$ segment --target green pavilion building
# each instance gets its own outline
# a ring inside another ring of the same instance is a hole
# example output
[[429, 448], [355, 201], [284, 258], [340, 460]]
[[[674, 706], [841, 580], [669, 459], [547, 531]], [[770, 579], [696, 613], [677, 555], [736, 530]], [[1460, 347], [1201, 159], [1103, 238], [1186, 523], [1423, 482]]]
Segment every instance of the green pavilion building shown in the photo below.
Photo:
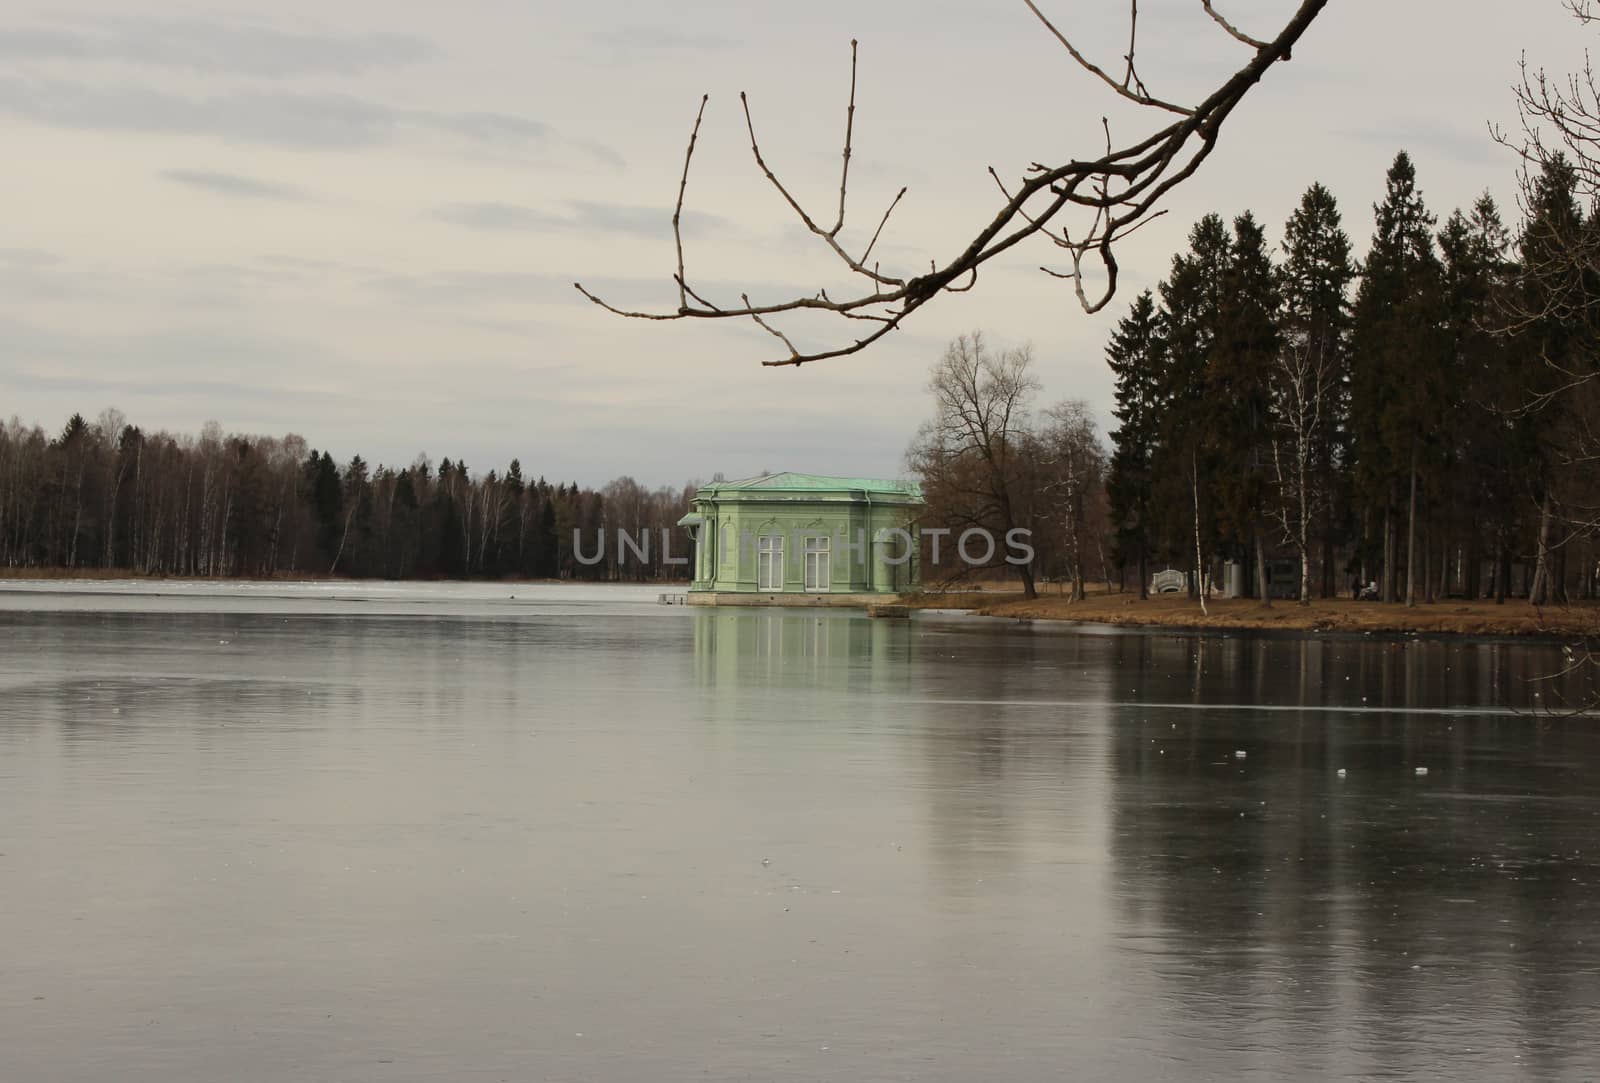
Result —
[[783, 472], [741, 480], [712, 483], [699, 488], [690, 513], [679, 522], [694, 534], [697, 558], [688, 600], [692, 604], [853, 604], [917, 589], [920, 574], [918, 522], [924, 503], [916, 483]]

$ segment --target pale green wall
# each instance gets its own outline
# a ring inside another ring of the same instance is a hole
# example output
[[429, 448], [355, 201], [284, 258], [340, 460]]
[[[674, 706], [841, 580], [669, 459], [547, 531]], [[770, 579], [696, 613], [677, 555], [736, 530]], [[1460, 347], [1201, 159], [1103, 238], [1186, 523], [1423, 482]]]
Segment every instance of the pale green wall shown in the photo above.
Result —
[[[840, 494], [836, 499], [820, 494], [787, 497], [775, 494], [758, 499], [698, 499], [693, 510], [705, 520], [698, 528], [696, 577], [691, 589], [699, 591], [758, 592], [758, 536], [777, 533], [783, 537], [784, 593], [805, 593], [803, 536], [810, 531], [830, 538], [830, 572], [828, 593], [899, 593], [917, 588], [919, 572], [916, 516], [921, 506], [904, 502], [869, 503]], [[906, 553], [906, 542], [901, 536], [880, 539], [880, 532], [895, 528], [906, 530], [912, 538], [910, 560], [897, 566], [888, 562]], [[865, 537], [865, 551], [844, 548], [840, 538], [853, 547]]]

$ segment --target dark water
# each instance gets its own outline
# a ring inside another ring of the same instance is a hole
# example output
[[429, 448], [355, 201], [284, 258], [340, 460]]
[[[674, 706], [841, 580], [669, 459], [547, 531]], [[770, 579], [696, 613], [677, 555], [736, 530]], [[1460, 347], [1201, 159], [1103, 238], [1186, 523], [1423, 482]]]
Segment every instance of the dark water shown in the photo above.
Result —
[[0, 591], [0, 1080], [1228, 1079], [1236, 1077], [1593, 1078], [1600, 1070], [1600, 724], [1511, 711], [1561, 659], [1549, 645], [1081, 634], [972, 620], [869, 621], [851, 614], [661, 608], [651, 592], [481, 588], [249, 588], [149, 597], [115, 585], [106, 593]]

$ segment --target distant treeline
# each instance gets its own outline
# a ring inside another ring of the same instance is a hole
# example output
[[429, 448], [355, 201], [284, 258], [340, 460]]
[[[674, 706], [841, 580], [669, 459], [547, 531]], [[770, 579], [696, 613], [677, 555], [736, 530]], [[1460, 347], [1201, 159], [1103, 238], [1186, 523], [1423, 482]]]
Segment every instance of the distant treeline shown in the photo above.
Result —
[[1383, 600], [1427, 601], [1453, 594], [1474, 597], [1525, 594], [1542, 603], [1600, 590], [1600, 347], [1600, 217], [1578, 198], [1583, 182], [1562, 158], [1552, 157], [1525, 179], [1514, 234], [1488, 195], [1438, 224], [1424, 203], [1411, 160], [1402, 152], [1389, 170], [1366, 259], [1356, 263], [1332, 193], [1313, 184], [1285, 226], [1280, 257], [1253, 215], [1203, 217], [1157, 290], [1137, 297], [1106, 348], [1116, 379], [1116, 427], [1107, 485], [1117, 552], [1146, 584], [1153, 564], [1211, 573], [1221, 558], [1241, 561], [1251, 572], [1251, 593], [1263, 593], [1267, 554], [1297, 556], [1306, 595], [1348, 592], [1354, 582], [1375, 582]]
[[[475, 477], [462, 460], [441, 459], [436, 469], [425, 457], [403, 468], [369, 465], [359, 454], [342, 466], [295, 434], [280, 438], [225, 433], [212, 422], [197, 437], [145, 431], [110, 409], [92, 423], [75, 414], [55, 436], [14, 419], [0, 428], [0, 566], [27, 568], [120, 569], [144, 575], [215, 576], [327, 575], [393, 578], [646, 578], [687, 576], [688, 565], [663, 567], [659, 537], [685, 513], [696, 486], [647, 490], [625, 476], [598, 490], [525, 478], [519, 461]], [[652, 530], [657, 540], [647, 562], [630, 558], [620, 569], [613, 550], [597, 563], [579, 563], [572, 550], [575, 528], [585, 539], [587, 560], [601, 532]], [[685, 536], [675, 558], [690, 550]]]

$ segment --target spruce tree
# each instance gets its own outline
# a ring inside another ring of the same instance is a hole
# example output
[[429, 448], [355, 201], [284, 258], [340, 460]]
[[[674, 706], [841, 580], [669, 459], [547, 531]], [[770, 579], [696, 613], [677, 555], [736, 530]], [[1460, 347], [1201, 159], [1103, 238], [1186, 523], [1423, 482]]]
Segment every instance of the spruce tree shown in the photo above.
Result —
[[523, 560], [529, 516], [529, 509], [520, 461], [513, 457], [502, 481], [501, 519], [496, 531], [498, 542], [497, 566], [503, 575], [523, 575]]
[[414, 478], [414, 468], [408, 468], [399, 472], [395, 485], [391, 523], [391, 542], [389, 550], [389, 569], [386, 574], [399, 579], [409, 578], [416, 570], [419, 552], [420, 503]]
[[466, 557], [463, 545], [463, 529], [462, 518], [454, 491], [457, 484], [457, 469], [448, 457], [441, 461], [435, 486], [430, 516], [436, 539], [434, 574], [447, 577], [463, 577], [466, 571]]
[[311, 450], [303, 471], [303, 481], [308, 502], [311, 506], [320, 561], [312, 567], [327, 568], [339, 543], [343, 519], [343, 495], [338, 471], [329, 453]]
[[1248, 211], [1235, 219], [1230, 257], [1221, 277], [1224, 289], [1217, 312], [1217, 334], [1208, 361], [1205, 385], [1211, 407], [1208, 442], [1216, 468], [1210, 491], [1217, 510], [1219, 536], [1239, 559], [1254, 555], [1256, 595], [1264, 602], [1270, 601], [1265, 562], [1265, 507], [1271, 459], [1270, 395], [1271, 379], [1279, 348], [1281, 304], [1274, 270], [1263, 229]]
[[1113, 450], [1107, 488], [1118, 549], [1124, 561], [1131, 556], [1136, 563], [1140, 599], [1148, 597], [1148, 563], [1154, 539], [1151, 517], [1152, 466], [1158, 447], [1161, 390], [1165, 382], [1165, 351], [1153, 296], [1147, 289], [1134, 300], [1127, 315], [1118, 323], [1105, 354], [1116, 379], [1114, 416], [1120, 424], [1111, 434]]
[[1406, 522], [1405, 589], [1408, 604], [1415, 604], [1419, 489], [1432, 452], [1429, 442], [1437, 433], [1437, 405], [1442, 374], [1439, 318], [1441, 270], [1431, 234], [1435, 219], [1425, 208], [1410, 157], [1402, 150], [1387, 173], [1385, 199], [1375, 206], [1375, 230], [1354, 305], [1351, 416], [1358, 507], [1364, 508], [1369, 526], [1381, 524], [1383, 599], [1396, 602], [1399, 588], [1400, 524]]
[[534, 532], [534, 544], [530, 547], [535, 577], [555, 579], [560, 577], [560, 546], [553, 490], [542, 477], [538, 483], [539, 497], [539, 507], [537, 525]]
[[[1442, 263], [1443, 335], [1448, 355], [1441, 431], [1446, 473], [1439, 488], [1444, 499], [1445, 539], [1457, 538], [1462, 556], [1461, 581], [1469, 597], [1476, 597], [1480, 588], [1479, 568], [1486, 542], [1496, 556], [1509, 542], [1516, 503], [1507, 468], [1522, 455], [1513, 449], [1523, 425], [1515, 412], [1505, 412], [1514, 344], [1509, 336], [1498, 332], [1497, 297], [1506, 289], [1508, 237], [1492, 199], [1486, 194], [1476, 202], [1470, 214], [1454, 211], [1438, 234]], [[1448, 549], [1440, 550], [1442, 589], [1448, 592]]]
[[1211, 213], [1200, 220], [1191, 231], [1189, 251], [1174, 257], [1168, 279], [1159, 285], [1161, 333], [1167, 351], [1159, 397], [1159, 452], [1153, 465], [1153, 504], [1160, 512], [1165, 555], [1191, 568], [1191, 594], [1203, 598], [1206, 552], [1214, 546], [1215, 526], [1210, 501], [1200, 495], [1209, 490], [1214, 468], [1206, 435], [1214, 420], [1214, 406], [1206, 397], [1207, 370], [1217, 338], [1226, 287], [1224, 273], [1231, 259], [1232, 238], [1221, 216]]

